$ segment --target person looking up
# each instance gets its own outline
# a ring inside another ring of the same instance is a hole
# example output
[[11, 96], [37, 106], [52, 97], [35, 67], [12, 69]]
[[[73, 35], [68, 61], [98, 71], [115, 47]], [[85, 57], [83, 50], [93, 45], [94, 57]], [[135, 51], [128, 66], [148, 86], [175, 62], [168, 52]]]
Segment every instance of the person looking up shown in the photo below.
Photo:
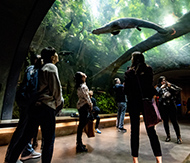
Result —
[[[140, 118], [139, 118], [141, 111], [142, 113], [144, 118], [143, 103], [142, 99], [145, 98], [152, 99], [155, 94], [156, 96], [156, 91], [153, 86], [153, 75], [152, 68], [145, 63], [144, 55], [140, 52], [132, 52], [131, 65], [129, 68], [125, 73], [125, 94], [127, 95], [128, 103], [128, 109], [130, 118], [131, 128], [131, 153], [133, 157], [133, 163], [138, 163], [138, 159], [139, 143]], [[150, 127], [146, 129], [150, 142], [157, 163], [162, 163], [162, 156], [160, 144], [154, 126]], [[142, 96], [143, 93], [143, 97]]]
[[52, 158], [54, 144], [55, 136], [55, 116], [56, 108], [64, 107], [63, 106], [63, 104], [64, 100], [62, 96], [62, 89], [58, 74], [58, 70], [55, 64], [59, 61], [58, 55], [53, 47], [45, 47], [41, 52], [41, 57], [43, 60], [43, 64], [39, 72], [38, 81], [38, 96], [37, 101], [30, 106], [29, 111], [29, 116], [27, 124], [23, 134], [22, 135], [19, 141], [14, 147], [13, 151], [11, 155], [8, 163], [15, 163], [17, 160], [21, 152], [26, 145], [31, 139], [33, 137], [33, 133], [35, 132], [37, 127], [40, 126], [42, 134], [44, 141], [44, 145], [42, 151], [42, 163], [50, 163]]
[[127, 130], [123, 127], [124, 125], [124, 121], [127, 104], [126, 103], [126, 99], [124, 91], [124, 86], [125, 85], [121, 84], [121, 82], [119, 78], [115, 78], [115, 86], [113, 87], [115, 91], [115, 99], [117, 103], [118, 109], [117, 115], [116, 126], [117, 127], [119, 132], [121, 132], [125, 133]]
[[86, 80], [87, 76], [85, 73], [81, 72], [77, 72], [75, 75], [75, 79], [77, 92], [78, 98], [77, 107], [79, 114], [79, 123], [77, 131], [77, 142], [76, 151], [79, 152], [86, 152], [88, 151], [86, 147], [87, 146], [83, 144], [82, 139], [82, 133], [84, 128], [88, 122], [88, 115], [89, 111], [92, 111], [93, 107], [93, 105], [90, 98], [89, 94], [89, 90], [86, 84]]

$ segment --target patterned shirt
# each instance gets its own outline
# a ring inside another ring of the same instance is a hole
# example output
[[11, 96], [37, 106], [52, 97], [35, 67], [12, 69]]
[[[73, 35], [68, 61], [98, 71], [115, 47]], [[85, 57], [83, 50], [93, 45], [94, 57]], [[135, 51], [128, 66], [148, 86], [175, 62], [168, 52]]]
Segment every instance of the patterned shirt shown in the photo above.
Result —
[[77, 90], [77, 94], [79, 99], [78, 100], [77, 105], [77, 109], [80, 109], [83, 105], [88, 104], [92, 109], [92, 105], [93, 105], [90, 98], [89, 94], [89, 90], [86, 84], [87, 83], [82, 83], [84, 84], [81, 84], [79, 88]]

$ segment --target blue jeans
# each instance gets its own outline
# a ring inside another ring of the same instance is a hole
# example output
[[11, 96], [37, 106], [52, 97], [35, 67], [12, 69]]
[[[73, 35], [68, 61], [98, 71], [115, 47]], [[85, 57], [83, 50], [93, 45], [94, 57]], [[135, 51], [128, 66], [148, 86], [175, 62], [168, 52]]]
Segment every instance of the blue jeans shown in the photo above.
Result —
[[100, 119], [99, 115], [97, 114], [99, 113], [94, 113], [93, 116], [94, 114], [94, 119], [96, 119], [95, 129], [97, 129], [99, 125]]
[[28, 123], [27, 121], [26, 127], [23, 133], [23, 134], [16, 145], [15, 145], [12, 153], [13, 153], [10, 157], [10, 158], [9, 162], [12, 163], [16, 162], [19, 156], [23, 149], [31, 139], [33, 137], [33, 133], [35, 132], [37, 127], [40, 125], [42, 134], [42, 136], [44, 139], [44, 144], [42, 152], [42, 163], [50, 163], [52, 158], [54, 142], [55, 138], [55, 110], [51, 108], [44, 104], [40, 105], [42, 106], [35, 107], [31, 107], [30, 109]]
[[127, 105], [126, 102], [119, 102], [117, 103], [118, 107], [117, 117], [116, 126], [119, 128], [123, 128], [125, 115]]
[[[11, 141], [9, 145], [6, 153], [5, 160], [7, 162], [9, 162], [9, 159], [12, 154], [13, 154], [13, 150], [23, 134], [24, 130], [25, 130], [28, 119], [28, 110], [30, 109], [26, 108], [20, 108], [19, 113], [20, 111], [20, 118], [16, 129], [11, 139]], [[25, 147], [22, 153], [22, 157], [26, 156], [31, 154], [34, 150], [32, 147], [30, 140], [29, 140], [28, 144]]]

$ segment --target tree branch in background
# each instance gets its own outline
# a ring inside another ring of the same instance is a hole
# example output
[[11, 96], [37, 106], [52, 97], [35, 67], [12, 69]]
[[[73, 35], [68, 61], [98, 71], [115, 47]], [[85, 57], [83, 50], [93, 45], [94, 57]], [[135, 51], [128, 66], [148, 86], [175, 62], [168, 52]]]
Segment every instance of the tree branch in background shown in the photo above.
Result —
[[102, 76], [105, 74], [108, 75], [108, 74], [112, 77], [114, 77], [120, 67], [128, 61], [129, 61], [131, 57], [131, 53], [135, 52], [133, 51], [138, 51], [142, 52], [142, 53], [151, 49], [162, 44], [179, 37], [186, 34], [190, 32], [190, 12], [188, 12], [188, 13], [184, 15], [179, 19], [177, 23], [173, 25], [166, 28], [165, 29], [169, 31], [167, 34], [161, 34], [157, 33], [150, 37], [144, 41], [136, 45], [130, 49], [128, 50], [121, 56], [113, 62], [107, 67], [102, 70], [90, 78], [93, 80], [95, 79], [97, 80]]

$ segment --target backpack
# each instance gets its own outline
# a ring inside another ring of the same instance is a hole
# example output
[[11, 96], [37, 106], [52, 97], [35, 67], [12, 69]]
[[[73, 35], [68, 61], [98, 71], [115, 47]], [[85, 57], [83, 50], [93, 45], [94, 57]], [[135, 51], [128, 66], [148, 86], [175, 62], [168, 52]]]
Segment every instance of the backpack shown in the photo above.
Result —
[[20, 85], [16, 93], [16, 101], [19, 107], [28, 107], [32, 104], [35, 103], [38, 97], [38, 89], [37, 91], [38, 85], [38, 75], [39, 69], [36, 69], [34, 65], [31, 65], [26, 69], [25, 74], [23, 81]]

